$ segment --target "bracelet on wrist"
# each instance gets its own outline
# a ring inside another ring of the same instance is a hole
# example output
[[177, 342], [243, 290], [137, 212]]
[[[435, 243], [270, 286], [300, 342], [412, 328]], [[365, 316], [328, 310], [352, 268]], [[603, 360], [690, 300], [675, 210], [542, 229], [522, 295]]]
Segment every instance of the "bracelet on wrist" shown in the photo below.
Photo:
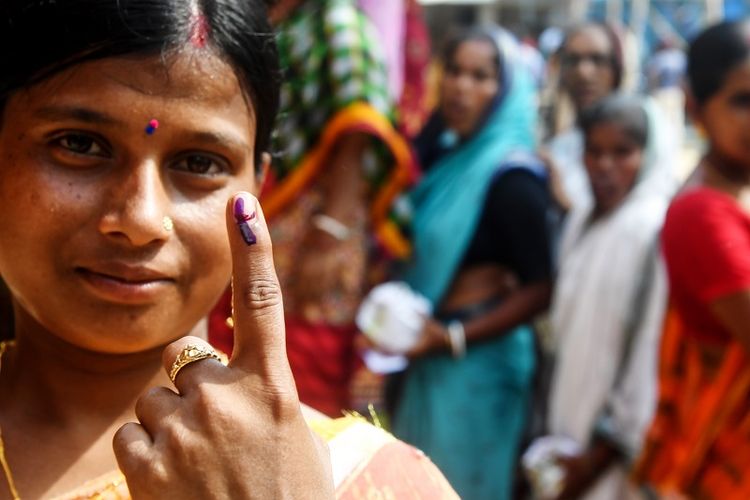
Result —
[[313, 227], [328, 234], [339, 241], [346, 241], [351, 237], [353, 230], [338, 220], [325, 214], [315, 214], [311, 220]]
[[466, 338], [463, 324], [459, 321], [451, 321], [447, 327], [450, 343], [451, 353], [455, 359], [459, 359], [465, 356], [466, 350]]

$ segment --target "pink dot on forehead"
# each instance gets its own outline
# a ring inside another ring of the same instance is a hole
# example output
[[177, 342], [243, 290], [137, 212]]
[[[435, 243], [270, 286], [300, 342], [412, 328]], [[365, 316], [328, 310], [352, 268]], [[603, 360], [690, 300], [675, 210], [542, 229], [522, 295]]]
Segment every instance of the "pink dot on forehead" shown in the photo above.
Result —
[[159, 121], [155, 119], [153, 119], [149, 121], [149, 125], [151, 128], [156, 129], [159, 127]]

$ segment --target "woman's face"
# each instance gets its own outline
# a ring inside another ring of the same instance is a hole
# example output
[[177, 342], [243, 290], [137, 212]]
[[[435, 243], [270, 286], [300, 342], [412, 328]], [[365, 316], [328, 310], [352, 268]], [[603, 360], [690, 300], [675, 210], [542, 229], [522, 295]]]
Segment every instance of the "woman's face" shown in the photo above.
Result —
[[490, 104], [499, 91], [497, 51], [489, 41], [477, 40], [470, 40], [462, 43], [455, 50], [452, 59], [447, 63], [441, 86], [441, 103], [440, 108], [447, 125], [462, 137], [467, 137], [475, 130], [487, 111]]
[[598, 213], [606, 213], [617, 207], [626, 197], [633, 187], [643, 162], [643, 148], [628, 135], [619, 124], [609, 122], [603, 122], [593, 126], [586, 135], [584, 160]]
[[[254, 167], [255, 116], [246, 102], [234, 72], [220, 59], [205, 53], [198, 57], [179, 55], [165, 64], [161, 59], [109, 59], [82, 64], [10, 98], [4, 111], [0, 136], [0, 269], [20, 309], [18, 323], [31, 329], [39, 327], [78, 347], [100, 352], [127, 353], [152, 348], [189, 333], [212, 306], [228, 283], [231, 267], [225, 220], [225, 205], [230, 196], [238, 190], [258, 191]], [[148, 133], [149, 121], [158, 119], [158, 128]]]
[[746, 170], [750, 170], [750, 59], [735, 68], [727, 74], [725, 82], [718, 92], [697, 110], [696, 118], [705, 130], [710, 142], [712, 151], [728, 164]]

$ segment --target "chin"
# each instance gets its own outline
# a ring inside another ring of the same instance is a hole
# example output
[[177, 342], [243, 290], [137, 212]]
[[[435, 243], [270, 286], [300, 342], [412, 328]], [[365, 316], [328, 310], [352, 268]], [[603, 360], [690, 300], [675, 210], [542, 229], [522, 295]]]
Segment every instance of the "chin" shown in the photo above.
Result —
[[[162, 347], [186, 335], [193, 333], [196, 329], [196, 325], [186, 326], [184, 318], [168, 318], [166, 314], [155, 311], [150, 311], [140, 314], [100, 314], [88, 321], [83, 321], [85, 326], [81, 326], [81, 317], [77, 318], [75, 324], [71, 324], [68, 328], [59, 328], [53, 332], [61, 340], [82, 349], [94, 352], [123, 355], [147, 351]], [[202, 322], [196, 321], [199, 326]]]

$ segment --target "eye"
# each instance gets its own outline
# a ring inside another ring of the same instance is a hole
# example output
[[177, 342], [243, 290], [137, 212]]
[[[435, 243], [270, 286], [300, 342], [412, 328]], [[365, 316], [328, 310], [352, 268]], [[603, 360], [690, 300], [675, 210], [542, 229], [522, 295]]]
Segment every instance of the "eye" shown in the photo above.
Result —
[[226, 161], [220, 159], [206, 154], [193, 153], [185, 155], [176, 161], [172, 167], [177, 170], [192, 174], [207, 176], [214, 176], [228, 173], [230, 169]]
[[79, 133], [67, 133], [54, 139], [53, 144], [69, 152], [79, 155], [104, 157], [108, 156], [108, 152], [98, 139], [87, 134]]
[[489, 79], [490, 75], [486, 72], [482, 71], [476, 71], [473, 76], [476, 81], [481, 82]]
[[750, 93], [746, 92], [739, 92], [730, 97], [730, 101], [734, 106], [739, 107], [744, 107], [742, 108], [750, 107]]

